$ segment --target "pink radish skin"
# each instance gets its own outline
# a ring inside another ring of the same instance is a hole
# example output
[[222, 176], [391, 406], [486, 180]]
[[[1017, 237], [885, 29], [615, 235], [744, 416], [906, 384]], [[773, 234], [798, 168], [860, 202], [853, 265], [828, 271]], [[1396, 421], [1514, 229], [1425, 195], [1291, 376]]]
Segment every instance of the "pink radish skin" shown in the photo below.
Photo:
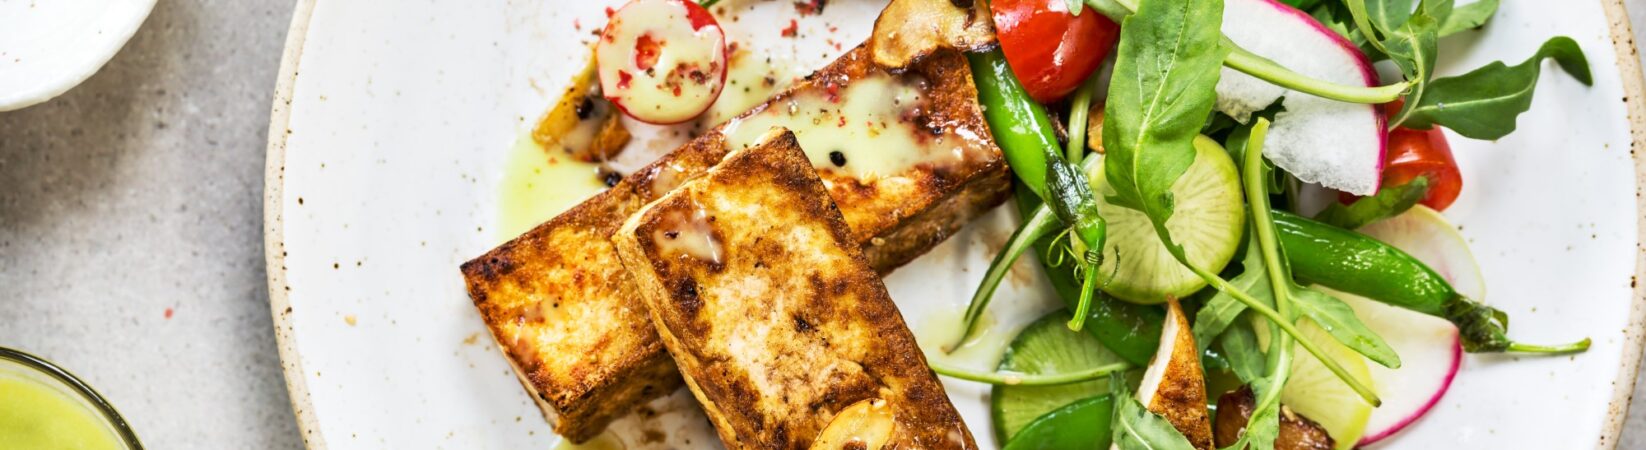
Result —
[[[1445, 320], [1386, 305], [1362, 298], [1345, 295], [1341, 297], [1354, 308], [1358, 316], [1389, 342], [1401, 356], [1404, 364], [1400, 370], [1372, 366], [1373, 382], [1384, 402], [1383, 406], [1373, 411], [1366, 433], [1356, 445], [1367, 446], [1395, 435], [1415, 422], [1435, 407], [1448, 391], [1461, 367], [1463, 351], [1457, 329]], [[1367, 225], [1358, 230], [1404, 251], [1428, 265], [1445, 278], [1462, 294], [1471, 298], [1482, 299], [1485, 294], [1484, 279], [1466, 241], [1442, 215], [1422, 206], [1418, 206], [1400, 216]]]
[[[1378, 105], [1350, 104], [1290, 91], [1226, 67], [1218, 86], [1218, 110], [1246, 122], [1252, 113], [1283, 97], [1287, 111], [1278, 115], [1265, 145], [1265, 154], [1274, 162], [1305, 181], [1348, 192], [1369, 195], [1379, 187], [1387, 142], [1387, 119]], [[1378, 86], [1379, 79], [1369, 60], [1350, 42], [1301, 11], [1273, 0], [1227, 0], [1223, 32], [1245, 49], [1306, 76], [1343, 85]]]
[[727, 72], [727, 57], [724, 31], [709, 12], [694, 2], [685, 0], [632, 0], [611, 14], [594, 49], [603, 95], [629, 117], [647, 123], [664, 125], [684, 122], [693, 119], [711, 106], [724, 89]]
[[1455, 334], [1452, 343], [1452, 360], [1439, 390], [1434, 393], [1423, 405], [1413, 412], [1400, 419], [1390, 426], [1370, 432], [1362, 437], [1356, 446], [1361, 447], [1369, 446], [1397, 433], [1413, 423], [1433, 409], [1448, 391], [1461, 367], [1463, 349], [1459, 338]]

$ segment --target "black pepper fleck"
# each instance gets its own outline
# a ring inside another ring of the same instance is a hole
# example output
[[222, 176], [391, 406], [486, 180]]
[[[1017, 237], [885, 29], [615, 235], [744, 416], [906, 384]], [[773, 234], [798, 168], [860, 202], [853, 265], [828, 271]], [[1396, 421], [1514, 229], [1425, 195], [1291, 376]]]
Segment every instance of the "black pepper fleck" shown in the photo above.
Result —
[[831, 162], [837, 167], [843, 167], [847, 162], [847, 161], [843, 152], [837, 150], [829, 152], [829, 158]]
[[581, 120], [586, 120], [591, 117], [595, 110], [595, 105], [592, 97], [585, 96], [579, 104], [574, 109], [576, 116]]

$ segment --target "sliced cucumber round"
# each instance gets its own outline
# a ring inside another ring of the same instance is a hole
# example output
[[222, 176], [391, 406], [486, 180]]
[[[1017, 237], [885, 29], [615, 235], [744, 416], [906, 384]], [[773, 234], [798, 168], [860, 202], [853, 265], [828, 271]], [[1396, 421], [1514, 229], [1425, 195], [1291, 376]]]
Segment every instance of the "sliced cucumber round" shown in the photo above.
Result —
[[[1029, 374], [1052, 374], [1073, 372], [1124, 361], [1089, 334], [1069, 330], [1066, 325], [1072, 316], [1066, 310], [1059, 310], [1040, 318], [1023, 329], [1008, 346], [997, 371]], [[1054, 386], [1020, 386], [998, 385], [993, 388], [991, 396], [991, 413], [997, 442], [1004, 444], [1031, 423], [1045, 415], [1080, 400], [1095, 397], [1109, 392], [1106, 379]]]
[[[1200, 136], [1194, 140], [1195, 160], [1171, 188], [1176, 207], [1165, 225], [1175, 242], [1182, 246], [1189, 263], [1215, 274], [1231, 260], [1241, 243], [1245, 214], [1238, 171], [1228, 153], [1210, 138]], [[1088, 175], [1094, 185], [1102, 215], [1108, 223], [1108, 234], [1099, 273], [1112, 277], [1102, 289], [1114, 296], [1134, 303], [1155, 304], [1164, 302], [1168, 297], [1183, 298], [1203, 288], [1207, 283], [1192, 271], [1178, 262], [1161, 241], [1149, 218], [1140, 211], [1108, 203], [1107, 197], [1116, 194], [1103, 175], [1103, 164], [1088, 164]]]

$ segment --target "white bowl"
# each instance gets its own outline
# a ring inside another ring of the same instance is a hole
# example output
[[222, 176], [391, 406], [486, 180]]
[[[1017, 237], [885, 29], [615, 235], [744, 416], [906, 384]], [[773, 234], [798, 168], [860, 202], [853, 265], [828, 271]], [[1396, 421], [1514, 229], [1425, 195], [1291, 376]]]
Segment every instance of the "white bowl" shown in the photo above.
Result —
[[63, 93], [87, 79], [105, 64], [131, 37], [153, 9], [156, 0], [0, 0], [0, 111], [10, 111], [43, 102]]

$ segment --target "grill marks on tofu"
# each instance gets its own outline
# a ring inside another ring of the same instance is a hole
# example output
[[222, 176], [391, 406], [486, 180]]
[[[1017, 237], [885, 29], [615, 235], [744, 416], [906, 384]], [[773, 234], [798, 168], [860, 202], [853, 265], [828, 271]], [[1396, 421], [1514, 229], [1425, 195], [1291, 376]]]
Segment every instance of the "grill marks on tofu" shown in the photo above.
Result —
[[[608, 238], [626, 218], [647, 204], [719, 163], [730, 150], [725, 126], [716, 128], [627, 177], [611, 189], [462, 266], [469, 293], [493, 335], [556, 432], [575, 442], [585, 441], [644, 402], [677, 389], [682, 381], [650, 323], [632, 281], [620, 265]], [[929, 250], [1010, 195], [1010, 174], [985, 125], [965, 57], [955, 52], [937, 53], [898, 75], [889, 75], [870, 61], [866, 47], [859, 47], [744, 116], [748, 116], [800, 96], [828, 95], [828, 80], [838, 89], [851, 90], [851, 80], [890, 77], [918, 89], [919, 101], [911, 115], [887, 122], [893, 130], [924, 123], [920, 145], [944, 144], [939, 153], [966, 157], [901, 165], [901, 172], [860, 180], [849, 170], [866, 161], [854, 156], [836, 168], [827, 153], [838, 149], [849, 156], [881, 149], [855, 139], [843, 140], [850, 148], [823, 148], [810, 162], [841, 170], [821, 170], [827, 190], [845, 217], [849, 241], [861, 246], [870, 266], [884, 274]], [[806, 132], [795, 132], [804, 144]]]
[[[807, 448], [839, 412], [861, 401], [885, 400], [896, 423], [886, 448], [975, 448], [975, 444], [935, 377], [875, 271], [864, 260], [841, 215], [791, 134], [772, 132], [764, 143], [734, 154], [704, 176], [685, 185], [630, 218], [613, 240], [636, 282], [664, 342], [729, 448]], [[710, 261], [671, 250], [671, 240], [686, 237], [694, 225], [679, 218], [705, 214], [723, 252], [722, 261]]]

